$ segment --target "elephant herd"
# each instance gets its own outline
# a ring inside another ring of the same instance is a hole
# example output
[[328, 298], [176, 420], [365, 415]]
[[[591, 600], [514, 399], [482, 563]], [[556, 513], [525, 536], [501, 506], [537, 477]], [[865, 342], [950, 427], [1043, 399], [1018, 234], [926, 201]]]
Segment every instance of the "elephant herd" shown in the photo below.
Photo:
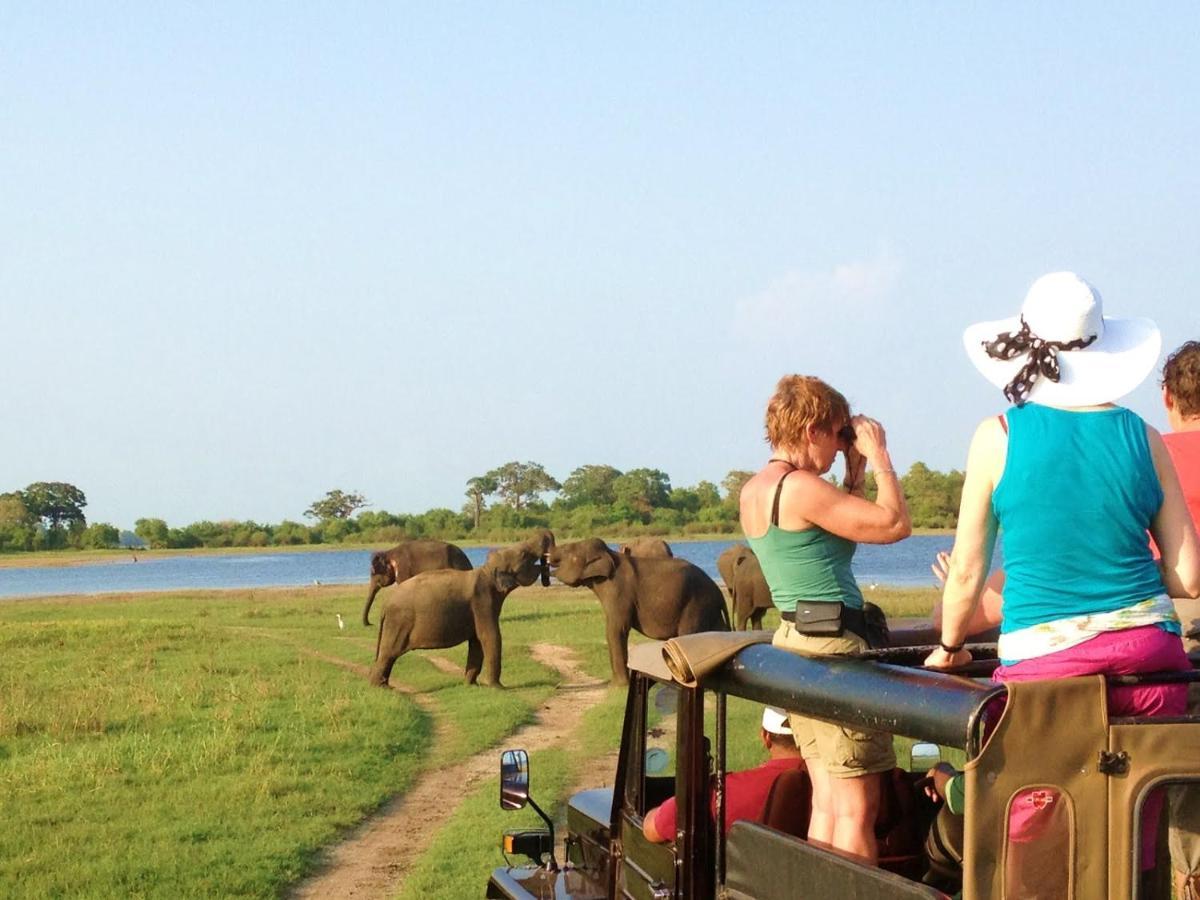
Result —
[[[396, 660], [411, 649], [445, 649], [467, 642], [466, 682], [500, 686], [502, 641], [499, 620], [504, 599], [517, 587], [549, 582], [550, 571], [564, 585], [586, 587], [594, 593], [604, 612], [613, 684], [627, 684], [628, 635], [632, 629], [656, 640], [702, 631], [729, 631], [731, 623], [722, 591], [704, 571], [690, 562], [675, 558], [667, 542], [654, 538], [637, 538], [614, 551], [602, 540], [593, 538], [557, 545], [551, 531], [540, 530], [521, 543], [493, 550], [476, 570], [459, 547], [441, 541], [413, 540], [372, 556], [369, 588], [362, 619], [367, 627], [372, 604], [380, 589], [395, 584], [381, 605], [375, 659], [368, 678], [374, 685], [386, 685]], [[717, 566], [730, 593], [737, 628], [746, 628], [747, 619], [758, 629], [771, 599], [756, 558], [746, 546], [732, 546], [721, 555]]]

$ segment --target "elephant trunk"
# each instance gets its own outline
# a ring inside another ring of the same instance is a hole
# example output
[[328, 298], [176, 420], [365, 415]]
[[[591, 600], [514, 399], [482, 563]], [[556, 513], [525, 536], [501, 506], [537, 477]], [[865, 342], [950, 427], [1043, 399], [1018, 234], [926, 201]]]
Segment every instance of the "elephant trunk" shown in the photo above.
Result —
[[540, 558], [538, 566], [539, 570], [541, 583], [543, 587], [549, 587], [550, 583], [550, 569], [547, 555], [543, 554]]
[[376, 595], [381, 588], [381, 581], [377, 576], [372, 576], [369, 585], [369, 592], [365, 604], [362, 617], [363, 625], [368, 627], [372, 624], [369, 621], [369, 612], [374, 599]]

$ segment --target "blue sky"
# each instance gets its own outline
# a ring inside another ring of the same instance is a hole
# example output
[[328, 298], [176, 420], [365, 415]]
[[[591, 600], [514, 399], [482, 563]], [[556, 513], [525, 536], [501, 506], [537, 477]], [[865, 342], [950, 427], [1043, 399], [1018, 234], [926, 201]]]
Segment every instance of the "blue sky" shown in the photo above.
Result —
[[[582, 463], [661, 467], [680, 486], [762, 463], [761, 413], [776, 379], [786, 371], [820, 374], [886, 425], [896, 463], [961, 468], [974, 424], [1004, 401], [968, 364], [959, 339], [965, 325], [1015, 313], [1030, 282], [1045, 271], [1074, 268], [1101, 288], [1109, 312], [1154, 317], [1168, 347], [1200, 335], [1197, 148], [1200, 135], [1200, 8], [1187, 4], [828, 4], [109, 4], [0, 6], [0, 335], [4, 339], [0, 491], [42, 480], [68, 480], [87, 491], [90, 521], [295, 518], [330, 487], [353, 488], [392, 512], [461, 505], [466, 480], [510, 459], [537, 460], [560, 479]], [[1153, 383], [1126, 403], [1164, 427]]]

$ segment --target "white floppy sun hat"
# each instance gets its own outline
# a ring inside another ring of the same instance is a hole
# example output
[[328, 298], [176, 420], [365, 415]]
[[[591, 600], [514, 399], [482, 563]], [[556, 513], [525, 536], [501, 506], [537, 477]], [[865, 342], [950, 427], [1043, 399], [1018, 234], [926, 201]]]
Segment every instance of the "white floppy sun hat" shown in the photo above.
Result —
[[1028, 291], [1019, 316], [975, 324], [966, 329], [963, 338], [969, 359], [990, 382], [1003, 389], [1007, 398], [1018, 406], [1027, 401], [1058, 407], [1080, 407], [1112, 402], [1132, 392], [1154, 370], [1161, 348], [1161, 333], [1151, 319], [1104, 316], [1100, 293], [1084, 279], [1072, 272], [1056, 272], [1039, 277]]

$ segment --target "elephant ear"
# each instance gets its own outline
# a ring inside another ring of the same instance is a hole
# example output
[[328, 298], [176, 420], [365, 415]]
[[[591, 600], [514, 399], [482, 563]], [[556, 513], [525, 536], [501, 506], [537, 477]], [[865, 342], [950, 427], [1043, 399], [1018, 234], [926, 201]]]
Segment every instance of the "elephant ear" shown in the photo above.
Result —
[[612, 577], [615, 571], [615, 564], [611, 551], [604, 549], [588, 559], [582, 571], [582, 579], [606, 579]]
[[495, 572], [494, 579], [495, 584], [500, 593], [507, 594], [513, 590], [519, 585], [516, 576], [504, 569], [500, 569]]

